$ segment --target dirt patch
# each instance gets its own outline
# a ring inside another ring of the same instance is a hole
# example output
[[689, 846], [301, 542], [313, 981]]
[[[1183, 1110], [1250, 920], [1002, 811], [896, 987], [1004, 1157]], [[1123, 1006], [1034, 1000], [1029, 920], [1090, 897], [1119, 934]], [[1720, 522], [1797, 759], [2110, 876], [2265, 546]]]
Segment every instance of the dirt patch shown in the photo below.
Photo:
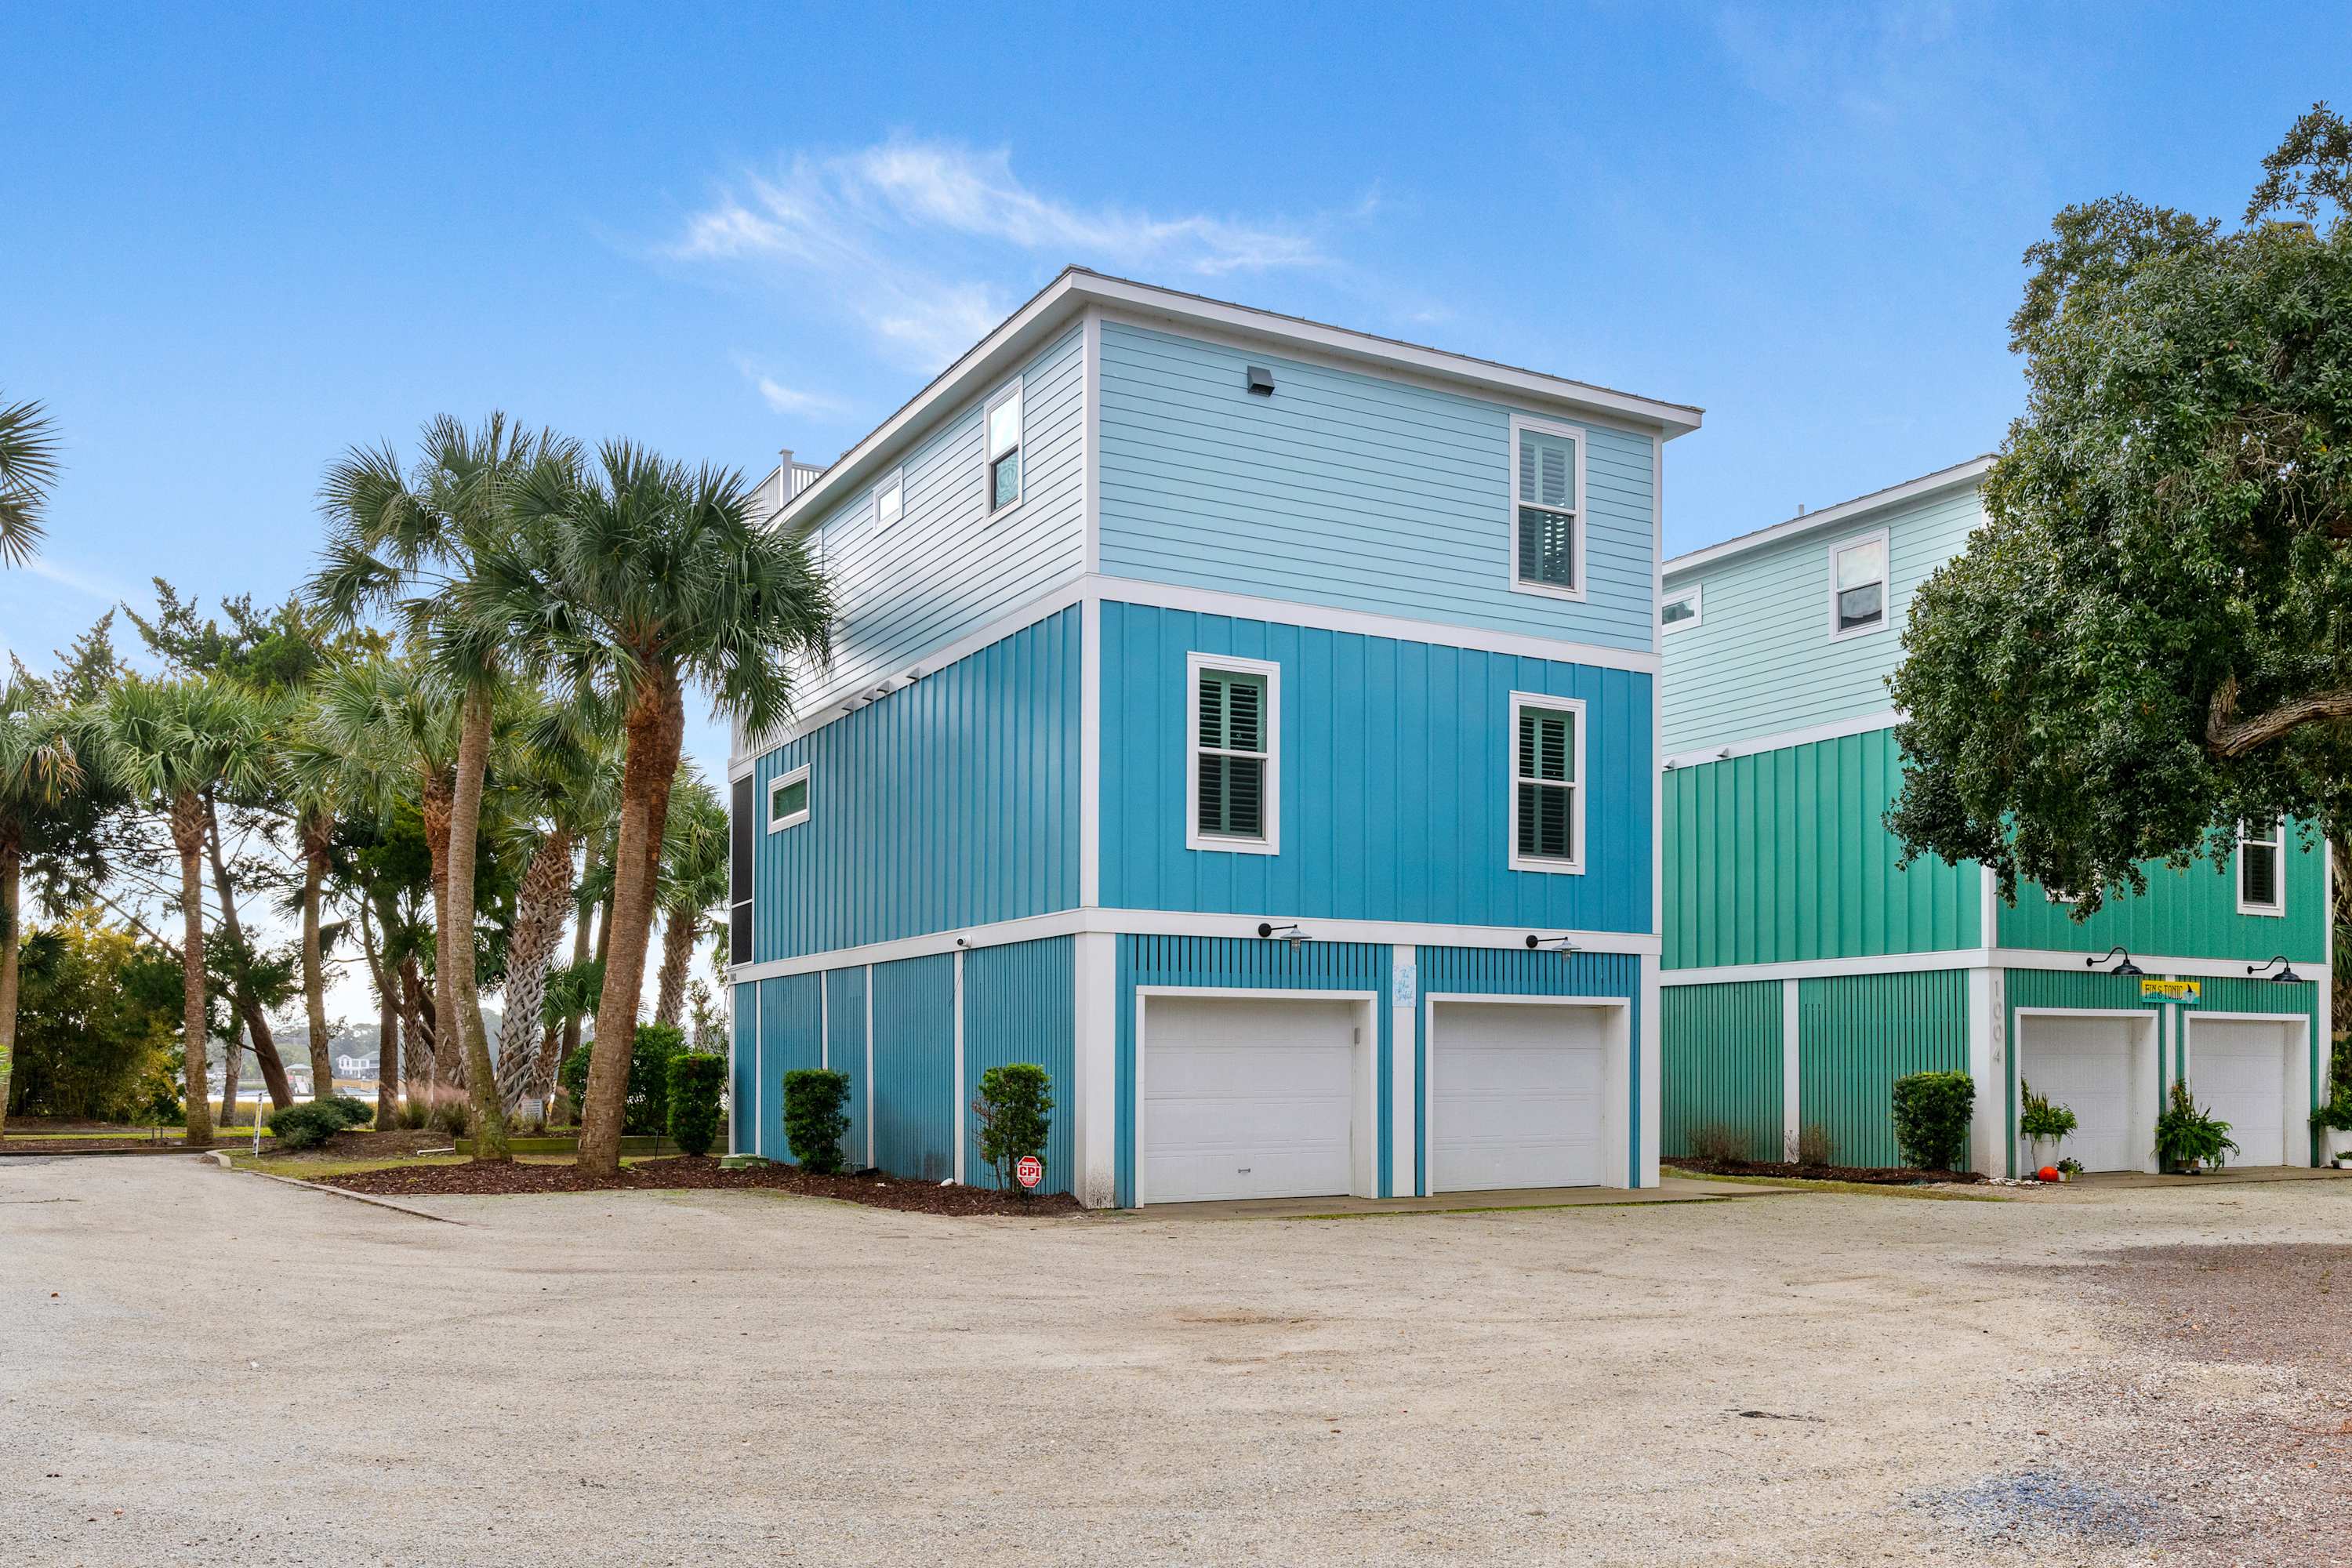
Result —
[[327, 1184], [352, 1191], [386, 1196], [475, 1195], [619, 1191], [734, 1189], [768, 1190], [841, 1200], [897, 1210], [954, 1215], [1061, 1215], [1084, 1212], [1067, 1194], [1044, 1194], [1026, 1200], [992, 1189], [953, 1185], [877, 1175], [820, 1176], [778, 1163], [726, 1170], [715, 1158], [677, 1156], [639, 1162], [609, 1177], [590, 1173], [572, 1164], [468, 1163], [357, 1173], [328, 1179]]
[[[390, 1131], [348, 1130], [332, 1134], [326, 1142], [299, 1151], [280, 1149], [265, 1140], [259, 1158], [263, 1163], [282, 1161], [289, 1162], [408, 1157], [429, 1150], [448, 1151], [453, 1145], [446, 1132], [394, 1129]], [[223, 1146], [234, 1148], [234, 1144], [224, 1139]]]
[[1675, 1156], [1664, 1161], [1676, 1170], [1692, 1174], [1750, 1176], [1895, 1185], [1914, 1185], [1927, 1184], [1982, 1184], [1988, 1179], [1979, 1173], [1893, 1168], [1858, 1167], [1774, 1162], [1726, 1161]]

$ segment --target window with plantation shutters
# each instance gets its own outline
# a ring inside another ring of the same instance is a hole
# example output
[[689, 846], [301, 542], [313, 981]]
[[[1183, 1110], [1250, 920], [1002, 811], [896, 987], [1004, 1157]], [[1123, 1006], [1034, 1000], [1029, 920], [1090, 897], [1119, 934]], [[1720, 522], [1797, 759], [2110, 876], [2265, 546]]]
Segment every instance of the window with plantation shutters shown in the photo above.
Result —
[[1278, 668], [1273, 665], [1195, 655], [1188, 661], [1191, 770], [1188, 792], [1187, 843], [1189, 847], [1275, 853], [1277, 805]]
[[1516, 870], [1580, 871], [1583, 853], [1582, 766], [1582, 704], [1566, 700], [1514, 693], [1510, 711], [1510, 866]]
[[1512, 471], [1513, 587], [1517, 590], [1575, 598], [1583, 597], [1581, 501], [1583, 433], [1577, 429], [1514, 419], [1511, 424]]

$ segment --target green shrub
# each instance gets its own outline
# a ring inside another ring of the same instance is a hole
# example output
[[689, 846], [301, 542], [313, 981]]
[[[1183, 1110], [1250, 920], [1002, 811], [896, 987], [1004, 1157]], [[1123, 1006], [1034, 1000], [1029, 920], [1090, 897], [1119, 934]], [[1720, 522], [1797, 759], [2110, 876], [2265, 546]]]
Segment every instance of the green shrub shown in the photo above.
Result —
[[720, 1093], [727, 1076], [728, 1058], [709, 1052], [681, 1051], [667, 1061], [669, 1134], [683, 1152], [693, 1157], [707, 1154], [714, 1143], [719, 1121]]
[[[676, 1026], [640, 1023], [635, 1029], [626, 1086], [623, 1131], [625, 1135], [652, 1135], [667, 1130], [668, 1109], [667, 1072], [669, 1060], [684, 1049], [684, 1033]], [[586, 1105], [588, 1079], [593, 1047], [593, 1040], [577, 1047], [559, 1067], [558, 1079], [576, 1114]]]
[[411, 1096], [401, 1102], [397, 1110], [395, 1120], [397, 1127], [411, 1131], [422, 1131], [430, 1124], [431, 1110], [430, 1103], [419, 1096]]
[[343, 1130], [346, 1124], [341, 1112], [320, 1101], [296, 1103], [272, 1110], [266, 1120], [278, 1149], [298, 1151], [320, 1145], [335, 1133]]
[[783, 1124], [788, 1146], [795, 1162], [812, 1173], [827, 1174], [839, 1173], [845, 1165], [839, 1142], [850, 1129], [850, 1121], [844, 1110], [852, 1087], [847, 1074], [831, 1069], [807, 1068], [788, 1071], [783, 1078]]
[[1689, 1128], [1683, 1140], [1685, 1155], [1697, 1161], [1720, 1163], [1747, 1162], [1751, 1156], [1747, 1138], [1728, 1123], [1709, 1121]]
[[978, 1143], [982, 1157], [995, 1171], [999, 1187], [1025, 1194], [1013, 1172], [1023, 1155], [1035, 1155], [1043, 1163], [1050, 1129], [1050, 1114], [1055, 1105], [1047, 1070], [1034, 1063], [1012, 1063], [988, 1068], [982, 1075], [972, 1110], [982, 1124]]
[[1892, 1092], [1894, 1128], [1902, 1160], [1909, 1168], [1934, 1171], [1960, 1169], [1964, 1163], [1974, 1099], [1973, 1079], [1965, 1072], [1920, 1072], [1896, 1079]]
[[460, 1092], [454, 1092], [435, 1105], [431, 1112], [430, 1124], [432, 1128], [454, 1139], [467, 1137], [472, 1120], [472, 1108], [469, 1099]]
[[331, 1094], [313, 1102], [330, 1109], [341, 1117], [346, 1128], [357, 1128], [366, 1126], [373, 1117], [373, 1108], [349, 1095]]
[[2338, 1085], [2328, 1101], [2313, 1112], [2310, 1120], [2313, 1127], [2336, 1131], [2352, 1131], [2352, 1090]]
[[1818, 1122], [1802, 1125], [1799, 1132], [1797, 1157], [1800, 1165], [1825, 1167], [1834, 1164], [1835, 1141], [1825, 1125]]
[[2173, 1082], [2166, 1110], [2160, 1113], [2156, 1129], [2156, 1143], [2161, 1164], [2194, 1169], [2205, 1165], [2221, 1166], [2227, 1153], [2239, 1152], [2239, 1146], [2227, 1136], [2231, 1123], [2213, 1118], [2208, 1110], [2196, 1105], [2185, 1080]]

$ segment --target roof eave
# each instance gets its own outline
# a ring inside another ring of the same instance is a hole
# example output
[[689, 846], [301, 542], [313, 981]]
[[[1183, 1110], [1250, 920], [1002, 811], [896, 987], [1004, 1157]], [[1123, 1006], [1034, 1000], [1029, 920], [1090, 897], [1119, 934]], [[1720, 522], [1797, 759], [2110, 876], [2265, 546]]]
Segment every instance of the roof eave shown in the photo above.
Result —
[[1666, 560], [1662, 565], [1662, 576], [1674, 577], [1803, 537], [1817, 531], [1850, 525], [1888, 509], [1917, 500], [1945, 490], [1980, 483], [1995, 458], [1991, 453], [1934, 472]]

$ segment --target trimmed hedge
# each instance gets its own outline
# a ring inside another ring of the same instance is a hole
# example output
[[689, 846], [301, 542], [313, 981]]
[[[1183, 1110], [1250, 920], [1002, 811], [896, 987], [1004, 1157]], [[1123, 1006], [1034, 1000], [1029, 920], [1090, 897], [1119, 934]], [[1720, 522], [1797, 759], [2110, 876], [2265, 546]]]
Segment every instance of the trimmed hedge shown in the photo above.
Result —
[[278, 1149], [295, 1151], [319, 1146], [348, 1125], [342, 1112], [325, 1102], [312, 1101], [291, 1104], [271, 1110], [266, 1120]]
[[671, 1058], [667, 1066], [669, 1134], [683, 1152], [693, 1157], [708, 1154], [715, 1141], [719, 1117], [719, 1101], [728, 1069], [728, 1058], [714, 1052], [683, 1051]]
[[330, 1108], [341, 1117], [346, 1127], [356, 1128], [366, 1126], [373, 1118], [373, 1108], [352, 1096], [340, 1094], [331, 1094], [312, 1102]]
[[973, 1110], [981, 1123], [979, 1146], [982, 1158], [995, 1170], [1000, 1188], [1027, 1196], [1013, 1173], [1021, 1157], [1034, 1154], [1043, 1164], [1050, 1130], [1050, 1114], [1055, 1106], [1048, 1071], [1037, 1063], [1011, 1063], [991, 1068], [982, 1072]]
[[838, 1173], [845, 1166], [839, 1141], [849, 1131], [850, 1121], [843, 1109], [852, 1088], [847, 1073], [821, 1068], [789, 1070], [783, 1077], [783, 1125], [789, 1148], [796, 1163], [814, 1174]]
[[1891, 1092], [1894, 1130], [1902, 1159], [1909, 1168], [1930, 1171], [1964, 1169], [1974, 1098], [1973, 1079], [1965, 1072], [1917, 1072], [1895, 1079]]

